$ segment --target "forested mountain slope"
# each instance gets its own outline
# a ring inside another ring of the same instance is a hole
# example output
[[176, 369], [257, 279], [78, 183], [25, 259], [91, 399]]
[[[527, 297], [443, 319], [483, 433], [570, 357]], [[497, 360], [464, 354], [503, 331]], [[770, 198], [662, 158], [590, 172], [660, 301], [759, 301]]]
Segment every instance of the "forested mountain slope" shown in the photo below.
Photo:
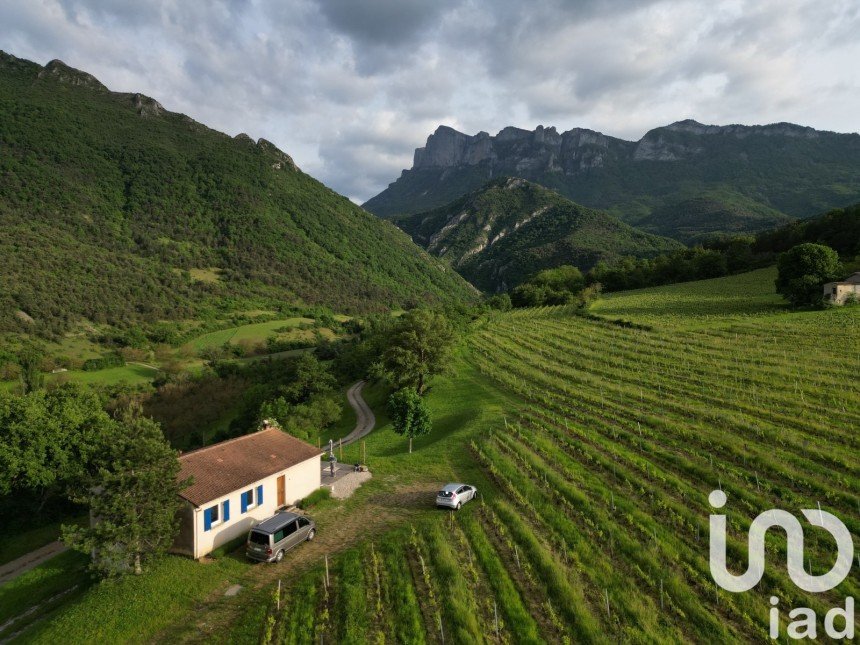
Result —
[[415, 213], [442, 206], [500, 176], [518, 176], [548, 187], [584, 206], [603, 209], [644, 230], [689, 242], [714, 233], [755, 232], [833, 208], [860, 202], [860, 134], [825, 132], [792, 124], [711, 126], [685, 120], [649, 131], [639, 141], [628, 141], [578, 127], [563, 133], [540, 126], [533, 131], [509, 127], [492, 136], [485, 132], [470, 136], [441, 125], [415, 153], [413, 167], [363, 206], [381, 217]]
[[624, 256], [649, 257], [683, 246], [676, 241], [639, 231], [603, 212], [583, 207], [546, 188], [518, 178], [501, 178], [492, 181], [480, 189], [437, 209], [393, 220], [430, 252], [449, 261], [457, 271], [476, 286], [487, 291], [501, 291], [514, 287], [530, 275], [543, 269], [570, 263], [586, 271], [600, 261], [611, 262]]
[[157, 101], [141, 95], [111, 92], [90, 75], [53, 60], [46, 67], [0, 52], [0, 326], [0, 330], [60, 331], [81, 320], [118, 325], [169, 318], [191, 317], [210, 306], [228, 307], [250, 300], [329, 306], [341, 311], [368, 311], [438, 299], [470, 297], [473, 291], [457, 274], [410, 242], [394, 225], [374, 217], [299, 170], [290, 157], [263, 139], [255, 142], [243, 134], [233, 138], [203, 126], [184, 115], [168, 112]]

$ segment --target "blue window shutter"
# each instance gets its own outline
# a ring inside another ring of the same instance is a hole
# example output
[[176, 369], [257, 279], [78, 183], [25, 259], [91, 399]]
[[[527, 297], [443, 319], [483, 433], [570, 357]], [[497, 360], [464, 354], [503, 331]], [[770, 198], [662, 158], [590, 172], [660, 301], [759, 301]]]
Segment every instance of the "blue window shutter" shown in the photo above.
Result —
[[257, 505], [261, 505], [263, 502], [263, 487], [264, 486], [260, 485], [257, 488]]
[[204, 531], [210, 531], [212, 522], [211, 512], [211, 508], [204, 510]]
[[230, 518], [230, 505], [229, 500], [225, 500], [223, 503], [223, 521], [225, 522], [229, 520]]
[[243, 513], [247, 512], [248, 504], [248, 496], [246, 492], [241, 493], [241, 512]]

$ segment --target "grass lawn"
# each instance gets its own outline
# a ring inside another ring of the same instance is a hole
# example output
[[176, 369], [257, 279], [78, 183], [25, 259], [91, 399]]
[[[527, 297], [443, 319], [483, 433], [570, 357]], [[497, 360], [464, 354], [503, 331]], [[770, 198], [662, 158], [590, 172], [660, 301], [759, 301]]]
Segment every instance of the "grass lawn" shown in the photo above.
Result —
[[[128, 364], [123, 366], [94, 371], [73, 370], [45, 375], [46, 382], [51, 383], [67, 381], [95, 385], [113, 385], [125, 382], [131, 385], [137, 385], [151, 383], [159, 371], [140, 364]], [[0, 391], [19, 393], [19, 381], [0, 381]]]
[[71, 551], [67, 551], [34, 568], [0, 587], [0, 626], [13, 618], [21, 617], [0, 632], [0, 640], [7, 638], [13, 633], [20, 630], [35, 618], [36, 612], [28, 616], [20, 616], [30, 609], [40, 605], [39, 614], [52, 606], [51, 599], [66, 605], [72, 601], [72, 594], [66, 594], [61, 599], [55, 597], [73, 587], [80, 596], [92, 583], [86, 572], [88, 558], [82, 554]]
[[156, 564], [143, 576], [132, 576], [96, 584], [65, 604], [46, 620], [37, 624], [24, 636], [28, 642], [102, 643], [143, 642], [178, 619], [182, 620], [194, 607], [197, 602], [213, 590], [228, 583], [249, 566], [233, 558], [226, 557], [204, 564], [181, 557], [169, 556]]
[[86, 517], [82, 516], [78, 518], [70, 518], [53, 522], [24, 531], [15, 531], [11, 533], [0, 532], [0, 564], [5, 564], [58, 539], [60, 535], [61, 524], [72, 524], [85, 521]]
[[125, 382], [134, 385], [152, 382], [158, 371], [140, 364], [128, 364], [123, 366], [94, 371], [87, 371], [77, 370], [47, 375], [47, 380], [58, 380], [67, 379], [71, 381], [88, 384], [103, 385], [111, 385]]

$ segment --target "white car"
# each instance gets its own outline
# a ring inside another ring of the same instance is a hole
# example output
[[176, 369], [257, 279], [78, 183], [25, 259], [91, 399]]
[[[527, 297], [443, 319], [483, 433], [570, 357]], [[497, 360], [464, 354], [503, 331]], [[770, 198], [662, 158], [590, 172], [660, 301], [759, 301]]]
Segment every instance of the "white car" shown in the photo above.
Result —
[[475, 498], [478, 492], [474, 486], [457, 483], [451, 483], [446, 485], [437, 493], [436, 500], [436, 506], [458, 509], [465, 503]]

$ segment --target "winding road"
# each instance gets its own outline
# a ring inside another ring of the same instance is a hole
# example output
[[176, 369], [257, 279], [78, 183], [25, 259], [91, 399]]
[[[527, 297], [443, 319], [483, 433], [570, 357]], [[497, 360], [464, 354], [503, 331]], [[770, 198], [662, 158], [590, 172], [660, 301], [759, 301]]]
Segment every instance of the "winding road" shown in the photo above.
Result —
[[342, 438], [340, 443], [347, 445], [362, 438], [371, 432], [375, 426], [376, 421], [374, 413], [362, 397], [361, 393], [367, 381], [361, 380], [352, 385], [347, 391], [347, 399], [350, 405], [355, 411], [357, 419], [355, 428], [349, 434]]

